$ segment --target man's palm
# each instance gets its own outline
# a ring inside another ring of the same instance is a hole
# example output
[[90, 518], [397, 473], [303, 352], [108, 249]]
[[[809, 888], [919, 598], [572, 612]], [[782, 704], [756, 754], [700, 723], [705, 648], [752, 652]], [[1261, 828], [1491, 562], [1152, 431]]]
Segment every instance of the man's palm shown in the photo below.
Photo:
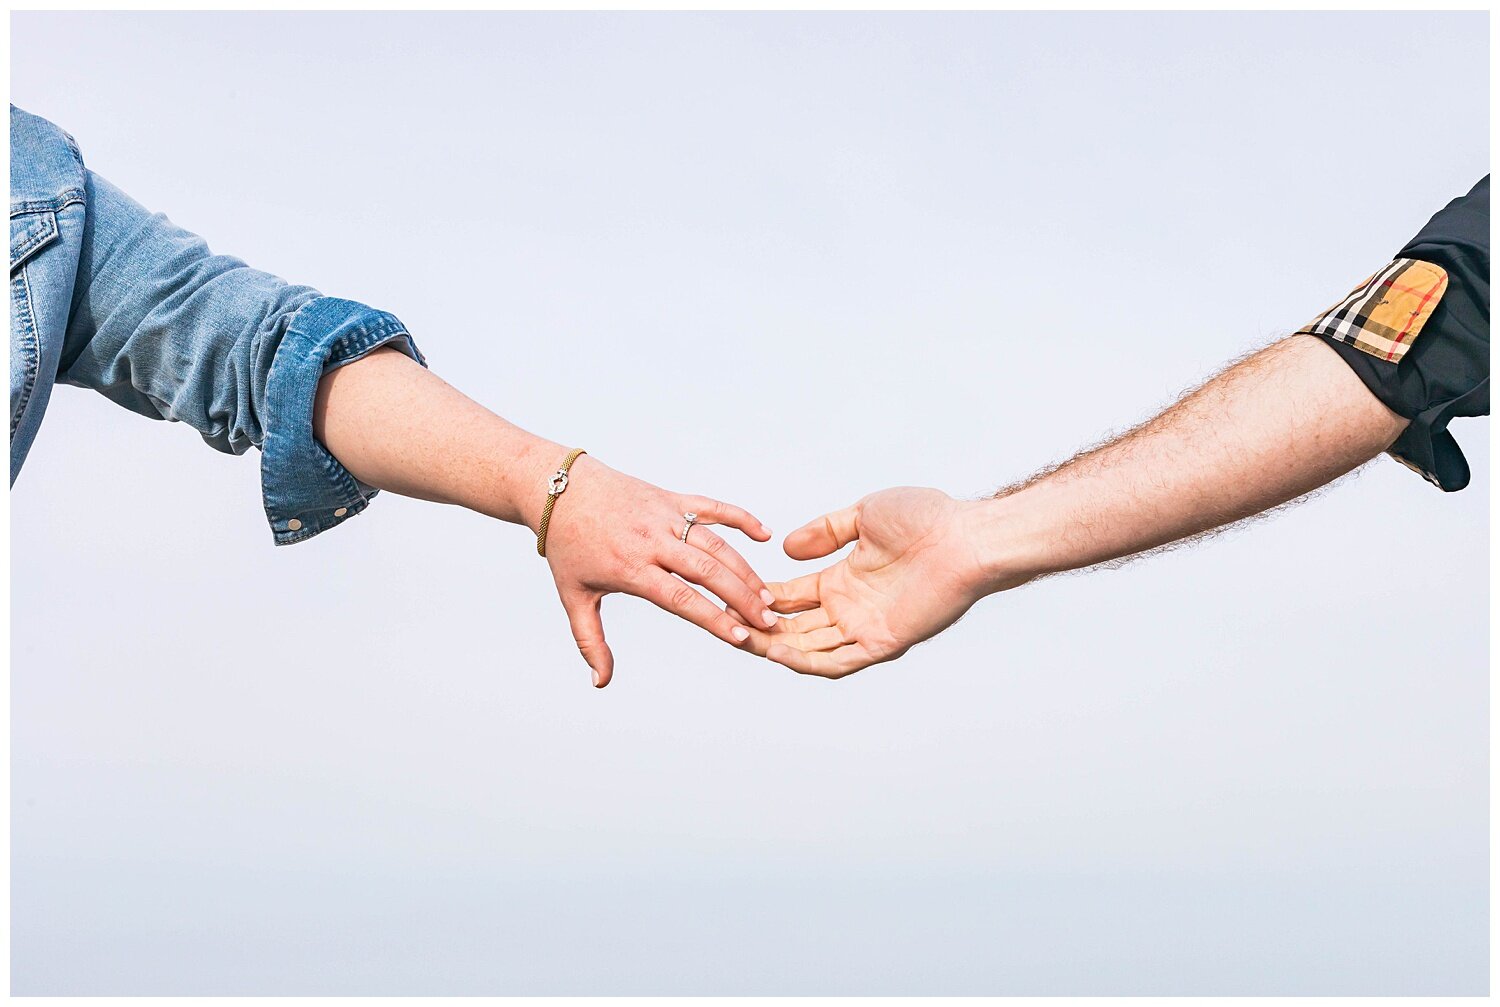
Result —
[[855, 547], [848, 557], [817, 573], [769, 587], [776, 599], [771, 608], [782, 614], [799, 613], [761, 637], [768, 657], [799, 672], [835, 678], [902, 655], [908, 648], [952, 625], [977, 599], [972, 556], [958, 531], [961, 504], [937, 490], [904, 488], [878, 492], [850, 507], [815, 520], [787, 536], [783, 549], [794, 559], [820, 559], [854, 541]]

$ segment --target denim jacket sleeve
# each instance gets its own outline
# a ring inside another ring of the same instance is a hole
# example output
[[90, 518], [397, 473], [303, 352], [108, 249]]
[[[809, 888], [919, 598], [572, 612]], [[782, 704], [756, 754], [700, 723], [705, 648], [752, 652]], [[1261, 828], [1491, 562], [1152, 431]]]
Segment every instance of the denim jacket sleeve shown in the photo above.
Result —
[[97, 390], [120, 405], [151, 417], [186, 422], [216, 449], [239, 455], [252, 446], [260, 447], [264, 507], [278, 546], [311, 537], [362, 511], [377, 491], [357, 481], [313, 436], [313, 404], [319, 380], [326, 373], [388, 343], [426, 365], [412, 338], [394, 316], [355, 302], [323, 296], [311, 287], [292, 285], [228, 256], [212, 254], [204, 240], [146, 209], [92, 171], [86, 173], [86, 219], [75, 289], [59, 369], [60, 381]]

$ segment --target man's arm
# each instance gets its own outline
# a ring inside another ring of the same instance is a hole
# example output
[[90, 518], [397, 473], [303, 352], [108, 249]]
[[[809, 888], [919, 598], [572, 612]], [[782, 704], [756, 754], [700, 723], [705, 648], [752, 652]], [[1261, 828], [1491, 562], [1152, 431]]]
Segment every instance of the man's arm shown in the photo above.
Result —
[[1331, 349], [1312, 338], [1295, 335], [1231, 366], [1143, 425], [986, 504], [980, 521], [989, 578], [1000, 581], [1075, 569], [1125, 557], [1217, 529], [1305, 495], [1371, 460], [1395, 441], [1408, 422], [1382, 405]]
[[1311, 337], [1293, 335], [1233, 365], [1143, 425], [985, 501], [958, 502], [935, 490], [885, 490], [789, 534], [784, 548], [794, 559], [816, 559], [856, 541], [850, 557], [816, 574], [771, 587], [779, 613], [799, 613], [770, 632], [751, 634], [755, 650], [800, 672], [835, 678], [896, 656], [952, 624], [979, 599], [1050, 573], [1077, 569], [1126, 557], [1207, 532], [1293, 500], [1351, 471], [1393, 444], [1408, 422], [1382, 404], [1332, 349]]

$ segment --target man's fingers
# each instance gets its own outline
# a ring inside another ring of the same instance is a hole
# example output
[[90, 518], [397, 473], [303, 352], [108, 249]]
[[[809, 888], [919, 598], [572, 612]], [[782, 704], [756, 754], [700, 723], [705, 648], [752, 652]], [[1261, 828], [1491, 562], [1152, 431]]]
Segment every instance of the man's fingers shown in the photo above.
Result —
[[770, 606], [774, 612], [788, 614], [806, 611], [817, 607], [821, 604], [819, 593], [821, 572], [803, 576], [786, 582], [770, 583], [768, 587], [774, 599]]
[[747, 623], [731, 609], [727, 612], [736, 622], [746, 626], [750, 632], [748, 641], [742, 647], [748, 651], [762, 657], [766, 657], [770, 647], [780, 645], [804, 652], [831, 651], [848, 642], [844, 629], [834, 625], [827, 610], [819, 607], [795, 616], [777, 619], [776, 625], [768, 629]]
[[706, 527], [696, 525], [688, 532], [687, 544], [698, 548], [719, 560], [744, 582], [768, 605], [773, 599], [765, 583], [738, 551], [731, 546], [721, 537]]
[[688, 496], [681, 499], [684, 510], [696, 514], [700, 523], [723, 525], [736, 528], [755, 540], [764, 542], [770, 539], [772, 532], [758, 519], [740, 507], [702, 496]]
[[817, 608], [788, 618], [781, 619], [771, 632], [778, 634], [802, 634], [832, 626], [832, 621], [827, 609]]
[[706, 588], [742, 617], [747, 624], [767, 628], [775, 624], [776, 618], [756, 591], [724, 563], [706, 551], [679, 543], [671, 543], [664, 550], [661, 562], [666, 569], [690, 582]]
[[804, 653], [811, 653], [835, 650], [847, 643], [842, 629], [835, 626], [829, 626], [806, 632], [779, 633], [770, 638], [772, 644], [791, 648]]
[[749, 638], [750, 630], [738, 622], [726, 612], [719, 609], [684, 581], [672, 576], [659, 567], [650, 567], [643, 573], [640, 583], [630, 588], [631, 593], [636, 593], [668, 612], [678, 616], [702, 628], [733, 646], [740, 647]]
[[601, 596], [577, 595], [563, 601], [575, 642], [581, 654], [592, 670], [594, 683], [598, 689], [608, 685], [612, 677], [613, 661], [612, 653], [606, 642], [600, 612]]
[[854, 541], [859, 537], [858, 526], [858, 504], [826, 515], [807, 524], [788, 535], [784, 542], [784, 552], [793, 559], [803, 560], [819, 558], [830, 554]]
[[790, 668], [798, 673], [834, 679], [843, 677], [877, 662], [861, 644], [850, 644], [831, 651], [807, 653], [778, 643], [771, 646], [766, 655], [770, 660]]

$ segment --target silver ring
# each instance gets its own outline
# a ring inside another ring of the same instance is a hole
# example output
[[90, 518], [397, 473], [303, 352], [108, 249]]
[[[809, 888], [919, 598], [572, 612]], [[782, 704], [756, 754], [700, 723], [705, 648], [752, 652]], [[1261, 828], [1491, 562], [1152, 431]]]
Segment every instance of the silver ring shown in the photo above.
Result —
[[698, 519], [698, 515], [693, 512], [688, 512], [683, 515], [685, 522], [680, 538], [681, 542], [686, 543], [690, 531]]

